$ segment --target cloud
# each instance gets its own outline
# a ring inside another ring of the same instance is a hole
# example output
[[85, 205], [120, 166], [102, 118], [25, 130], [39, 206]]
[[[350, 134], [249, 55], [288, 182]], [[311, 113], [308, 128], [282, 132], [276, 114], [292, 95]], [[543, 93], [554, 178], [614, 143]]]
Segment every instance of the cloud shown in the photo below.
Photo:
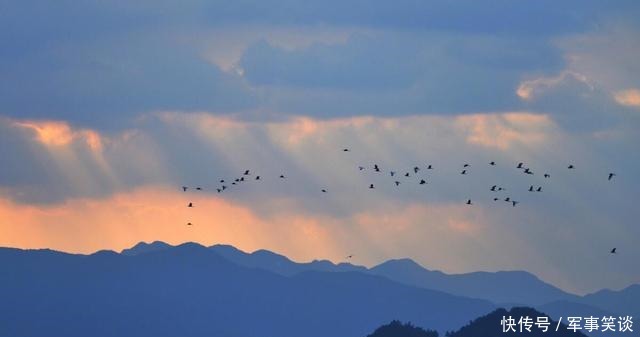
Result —
[[540, 146], [544, 145], [555, 132], [556, 127], [549, 116], [529, 113], [508, 113], [506, 114], [498, 114], [492, 115], [482, 114], [461, 116], [456, 118], [456, 123], [468, 134], [466, 139], [470, 143], [496, 149], [505, 150], [515, 145], [526, 145], [532, 147]]
[[617, 103], [625, 106], [636, 107], [640, 107], [640, 89], [629, 89], [614, 93], [614, 97]]

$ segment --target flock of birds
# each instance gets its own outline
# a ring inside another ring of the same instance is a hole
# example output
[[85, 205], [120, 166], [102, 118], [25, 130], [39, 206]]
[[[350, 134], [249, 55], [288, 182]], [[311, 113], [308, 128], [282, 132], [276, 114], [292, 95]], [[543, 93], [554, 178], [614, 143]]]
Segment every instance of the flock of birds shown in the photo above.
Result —
[[[252, 171], [247, 169], [238, 177], [231, 180], [219, 179], [220, 186], [216, 188], [217, 193], [221, 193], [227, 190], [232, 186], [237, 185], [250, 180], [261, 181], [261, 175], [252, 176]], [[388, 171], [389, 176], [394, 179], [393, 184], [398, 187], [402, 182], [397, 178], [402, 176], [406, 178], [411, 177], [412, 173], [416, 176], [422, 169], [429, 170], [434, 170], [433, 165], [429, 164], [422, 168], [416, 165], [410, 170], [402, 174], [392, 170]], [[509, 203], [512, 207], [516, 207], [520, 202], [508, 196], [504, 198], [494, 196], [493, 201], [503, 201]], [[514, 168], [522, 170], [523, 174], [530, 175], [535, 173], [522, 162], [519, 162]], [[470, 163], [464, 163], [459, 175], [467, 175], [471, 167]], [[528, 192], [532, 192], [537, 193], [543, 190], [542, 186], [529, 185]], [[492, 192], [497, 192], [504, 191], [505, 188], [497, 185], [493, 185], [488, 189]], [[202, 192], [203, 188], [199, 186], [196, 187], [182, 186], [183, 193], [191, 189]], [[383, 171], [378, 164], [373, 164], [372, 168], [375, 173], [380, 173]], [[617, 173], [609, 172], [606, 180], [611, 181]], [[422, 178], [418, 180], [418, 185], [423, 185], [428, 184], [426, 180]], [[465, 205], [474, 205], [471, 199], [467, 199]], [[574, 170], [575, 166], [571, 164], [567, 166], [567, 170]], [[367, 168], [363, 166], [358, 166], [358, 171], [365, 171]], [[544, 173], [543, 177], [547, 179], [551, 178], [550, 173]], [[610, 254], [617, 254], [617, 248], [612, 248]], [[193, 201], [187, 204], [188, 209], [194, 207]], [[321, 188], [320, 193], [328, 193], [327, 188]], [[491, 161], [488, 166], [496, 166], [496, 161]], [[285, 174], [280, 174], [278, 179], [286, 179]], [[375, 189], [375, 185], [372, 183], [367, 187], [370, 189]], [[350, 149], [344, 147], [343, 152], [350, 152]], [[187, 226], [193, 226], [193, 223], [188, 221]], [[346, 259], [351, 259], [354, 255], [349, 255]]]

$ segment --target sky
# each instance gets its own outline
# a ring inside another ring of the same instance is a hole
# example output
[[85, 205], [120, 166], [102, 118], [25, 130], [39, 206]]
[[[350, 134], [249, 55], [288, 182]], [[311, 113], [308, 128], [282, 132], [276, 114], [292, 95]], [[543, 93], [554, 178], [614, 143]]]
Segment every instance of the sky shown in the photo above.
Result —
[[[34, 1], [1, 1], [0, 34], [0, 246], [53, 249], [84, 254], [103, 249], [121, 250], [142, 241], [226, 243], [247, 251], [270, 249], [300, 261], [326, 258], [338, 263], [353, 254], [351, 262], [371, 266], [391, 258], [408, 257], [428, 268], [453, 273], [523, 269], [567, 291], [583, 294], [603, 288], [620, 289], [640, 281], [638, 208], [640, 121], [640, 3], [634, 0], [609, 1], [403, 0], [390, 2], [354, 0], [296, 1], [283, 0], [209, 1]], [[250, 180], [218, 194], [219, 179], [235, 179], [251, 169]], [[535, 173], [527, 176], [515, 166], [521, 161]], [[501, 200], [507, 196], [521, 202], [515, 207]], [[527, 192], [530, 185], [543, 186], [540, 193]], [[499, 193], [488, 191], [493, 184], [506, 188]], [[460, 175], [463, 163], [469, 163], [468, 175]], [[204, 188], [182, 192], [182, 185]]]

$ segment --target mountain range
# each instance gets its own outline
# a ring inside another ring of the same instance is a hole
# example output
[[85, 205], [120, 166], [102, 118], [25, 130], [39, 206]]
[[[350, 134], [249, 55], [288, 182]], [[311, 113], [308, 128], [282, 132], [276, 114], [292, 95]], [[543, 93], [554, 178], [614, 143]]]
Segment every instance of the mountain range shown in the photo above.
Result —
[[203, 246], [191, 243], [174, 246], [161, 242], [139, 244], [122, 252], [102, 251], [88, 255], [70, 254], [49, 250], [26, 250], [0, 247], [0, 263], [3, 267], [0, 280], [0, 336], [49, 336], [51, 331], [63, 336], [245, 336], [303, 336], [308, 337], [335, 336], [356, 337], [365, 336], [383, 323], [398, 319], [443, 332], [457, 329], [475, 318], [507, 305], [530, 305], [546, 313], [566, 316], [574, 313], [563, 308], [597, 314], [619, 313], [629, 315], [638, 311], [639, 286], [635, 285], [621, 291], [601, 291], [585, 297], [569, 294], [523, 271], [488, 273], [484, 272], [452, 275], [426, 269], [409, 259], [391, 260], [371, 268], [344, 263], [335, 264], [327, 260], [297, 263], [282, 255], [264, 250], [248, 253], [227, 245]]

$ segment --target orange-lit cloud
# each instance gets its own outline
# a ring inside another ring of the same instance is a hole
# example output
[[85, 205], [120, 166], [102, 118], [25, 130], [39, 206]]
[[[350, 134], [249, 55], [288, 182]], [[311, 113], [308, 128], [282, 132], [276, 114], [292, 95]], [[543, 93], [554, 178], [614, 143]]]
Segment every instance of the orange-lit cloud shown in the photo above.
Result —
[[[137, 242], [159, 240], [174, 244], [190, 241], [199, 242], [206, 245], [217, 243], [230, 243], [247, 250], [267, 248], [286, 252], [301, 258], [311, 258], [320, 253], [333, 257], [341, 255], [336, 253], [322, 219], [315, 219], [293, 214], [279, 215], [271, 219], [260, 218], [250, 209], [214, 196], [186, 196], [182, 193], [162, 188], [142, 188], [129, 193], [120, 193], [104, 199], [72, 199], [62, 204], [46, 206], [23, 205], [0, 199], [0, 246], [31, 248], [40, 248], [44, 247], [66, 251], [88, 253], [103, 249], [118, 250], [129, 247]], [[187, 202], [193, 202], [195, 207], [187, 208]], [[186, 226], [189, 221], [194, 226]]]
[[457, 126], [467, 134], [466, 138], [469, 143], [497, 149], [505, 150], [514, 144], [526, 145], [532, 147], [538, 146], [544, 143], [548, 139], [554, 128], [554, 122], [546, 115], [535, 114], [523, 112], [524, 113], [486, 114], [478, 114], [461, 116], [457, 118]]
[[614, 93], [614, 98], [618, 104], [626, 106], [636, 107], [640, 107], [640, 89], [628, 89], [630, 90], [625, 90]]
[[585, 84], [593, 90], [593, 86], [587, 77], [582, 74], [572, 71], [562, 71], [559, 75], [551, 77], [545, 77], [524, 81], [519, 85], [515, 94], [523, 100], [528, 101], [533, 100], [537, 96], [549, 89], [557, 86], [569, 79], [575, 80]]
[[14, 125], [33, 131], [36, 139], [42, 144], [46, 146], [57, 147], [66, 146], [77, 140], [84, 142], [89, 148], [95, 151], [100, 151], [103, 146], [103, 140], [99, 133], [93, 130], [84, 129], [80, 130], [72, 129], [68, 123], [59, 121], [16, 121]]

